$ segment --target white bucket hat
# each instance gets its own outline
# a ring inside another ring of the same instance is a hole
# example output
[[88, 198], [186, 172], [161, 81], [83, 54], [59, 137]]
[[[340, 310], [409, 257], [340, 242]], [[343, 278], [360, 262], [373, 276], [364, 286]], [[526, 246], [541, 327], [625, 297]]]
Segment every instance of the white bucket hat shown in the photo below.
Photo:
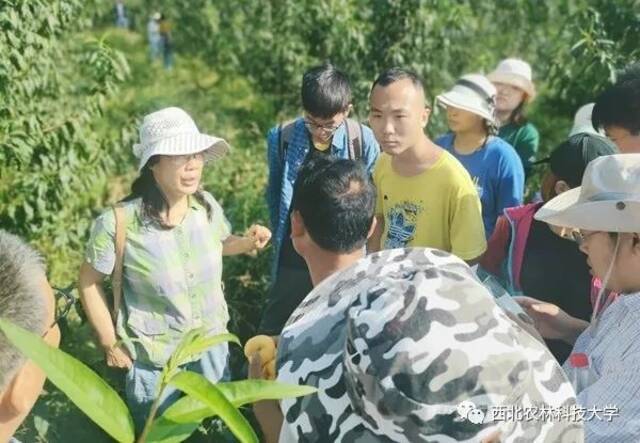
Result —
[[582, 186], [562, 193], [545, 204], [535, 215], [535, 219], [554, 225], [595, 231], [618, 232], [640, 232], [640, 154], [616, 154], [596, 158], [589, 163], [585, 171], [582, 181]]
[[141, 170], [150, 158], [155, 155], [188, 155], [205, 151], [205, 160], [219, 159], [229, 151], [229, 145], [223, 139], [200, 133], [193, 119], [183, 110], [177, 107], [168, 107], [145, 116], [139, 130], [140, 142], [133, 145], [133, 154], [140, 159], [138, 170]]
[[594, 103], [589, 103], [579, 108], [575, 115], [574, 120], [573, 126], [569, 134], [569, 137], [581, 133], [588, 133], [602, 136], [604, 135], [603, 131], [599, 131], [594, 128], [591, 119]]
[[460, 78], [456, 83], [451, 90], [437, 96], [436, 99], [441, 105], [450, 106], [468, 111], [480, 116], [492, 122], [495, 122], [495, 106], [496, 88], [485, 76], [478, 74], [468, 74]]
[[515, 58], [508, 58], [500, 62], [494, 71], [487, 76], [491, 82], [507, 84], [522, 89], [527, 95], [527, 101], [533, 100], [536, 95], [535, 85], [533, 83], [531, 66], [523, 60]]

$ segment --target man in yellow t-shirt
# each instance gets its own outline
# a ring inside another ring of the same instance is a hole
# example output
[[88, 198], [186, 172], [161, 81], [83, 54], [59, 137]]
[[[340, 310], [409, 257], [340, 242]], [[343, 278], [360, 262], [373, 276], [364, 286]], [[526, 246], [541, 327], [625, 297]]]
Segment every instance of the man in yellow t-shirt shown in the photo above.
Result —
[[397, 68], [392, 68], [379, 76], [374, 83], [370, 95], [370, 125], [384, 153], [379, 158], [372, 177], [377, 188], [376, 228], [368, 244], [368, 251], [406, 247], [431, 247], [450, 252], [472, 264], [486, 250], [486, 244], [479, 197], [471, 179], [465, 168], [451, 155], [433, 143], [424, 132], [430, 113], [425, 96], [423, 83], [415, 73]]

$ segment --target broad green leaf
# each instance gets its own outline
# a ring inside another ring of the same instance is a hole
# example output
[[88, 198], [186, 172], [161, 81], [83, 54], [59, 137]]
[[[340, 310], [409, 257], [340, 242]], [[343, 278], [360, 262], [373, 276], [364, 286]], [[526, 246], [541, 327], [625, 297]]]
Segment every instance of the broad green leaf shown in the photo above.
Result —
[[124, 402], [115, 391], [101, 378], [84, 364], [59, 349], [49, 346], [37, 335], [27, 331], [1, 318], [0, 327], [10, 342], [28, 358], [35, 362], [45, 373], [51, 382], [67, 395], [72, 402], [100, 427], [117, 441], [124, 443], [130, 443], [134, 441], [134, 425], [130, 414]]
[[236, 406], [240, 406], [248, 403], [252, 403], [263, 400], [277, 400], [303, 396], [315, 393], [317, 389], [313, 387], [304, 385], [298, 385], [266, 380], [244, 380], [216, 384], [216, 386], [230, 402]]
[[207, 336], [204, 328], [197, 328], [189, 331], [185, 334], [171, 356], [165, 372], [173, 376], [178, 367], [188, 362], [190, 358], [205, 351], [211, 347], [215, 346], [223, 342], [230, 341], [240, 345], [240, 341], [235, 335], [228, 333], [211, 336]]
[[[147, 443], [174, 443], [181, 442], [195, 431], [203, 419], [216, 415], [216, 412], [195, 398], [186, 395], [169, 407], [154, 423], [147, 439]], [[306, 395], [316, 392], [316, 388], [263, 380], [244, 380], [232, 382], [220, 383], [215, 385], [233, 406], [239, 407], [252, 402], [271, 399], [275, 400]]]
[[181, 365], [187, 362], [192, 356], [200, 354], [212, 347], [225, 342], [232, 342], [241, 345], [240, 340], [234, 334], [227, 333], [223, 334], [219, 334], [214, 336], [198, 336], [190, 343], [186, 345], [179, 352], [180, 358], [177, 365]]
[[187, 394], [197, 399], [206, 405], [218, 415], [226, 424], [234, 435], [243, 443], [254, 442], [258, 443], [258, 438], [251, 426], [246, 419], [229, 400], [227, 400], [220, 390], [212, 383], [207, 380], [204, 376], [190, 371], [183, 371], [176, 374], [172, 379], [170, 383]]

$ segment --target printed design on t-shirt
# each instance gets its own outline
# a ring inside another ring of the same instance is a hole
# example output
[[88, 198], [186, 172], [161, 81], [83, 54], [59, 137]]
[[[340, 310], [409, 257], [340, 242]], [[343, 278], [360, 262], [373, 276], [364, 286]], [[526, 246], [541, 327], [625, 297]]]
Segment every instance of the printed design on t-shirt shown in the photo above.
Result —
[[387, 233], [387, 237], [385, 241], [385, 249], [403, 248], [413, 239], [416, 229], [418, 216], [422, 212], [423, 208], [420, 204], [408, 201], [403, 201], [393, 206], [389, 211], [387, 215], [387, 222], [389, 227]]
[[472, 179], [474, 185], [477, 191], [479, 199], [480, 198], [482, 198], [483, 192], [483, 188], [479, 183], [480, 177], [478, 176], [473, 176]]

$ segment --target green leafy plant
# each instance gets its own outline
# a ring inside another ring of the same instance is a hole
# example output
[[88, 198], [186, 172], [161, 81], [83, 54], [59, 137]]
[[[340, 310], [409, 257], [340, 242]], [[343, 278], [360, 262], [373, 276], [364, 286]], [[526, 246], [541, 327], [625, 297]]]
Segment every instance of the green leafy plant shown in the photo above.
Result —
[[[45, 343], [41, 337], [11, 323], [0, 318], [0, 328], [10, 342], [44, 371], [51, 382], [67, 395], [71, 401], [99, 426], [119, 443], [176, 443], [184, 440], [195, 430], [203, 419], [216, 416], [220, 417], [240, 442], [258, 442], [258, 437], [247, 420], [238, 409], [242, 405], [261, 400], [302, 396], [316, 392], [315, 388], [262, 380], [247, 380], [214, 384], [200, 374], [180, 369], [183, 365], [204, 351], [223, 342], [240, 343], [236, 336], [227, 333], [208, 337], [202, 329], [196, 329], [187, 333], [163, 369], [157, 394], [143, 431], [136, 440], [132, 417], [124, 402], [111, 386], [83, 363], [66, 353]], [[156, 417], [161, 395], [170, 384], [187, 394], [166, 410], [162, 416]]]

